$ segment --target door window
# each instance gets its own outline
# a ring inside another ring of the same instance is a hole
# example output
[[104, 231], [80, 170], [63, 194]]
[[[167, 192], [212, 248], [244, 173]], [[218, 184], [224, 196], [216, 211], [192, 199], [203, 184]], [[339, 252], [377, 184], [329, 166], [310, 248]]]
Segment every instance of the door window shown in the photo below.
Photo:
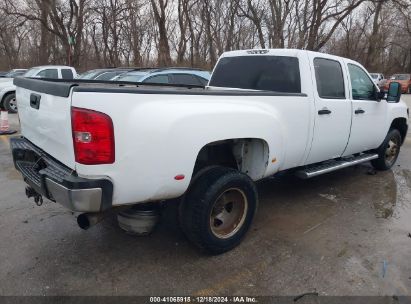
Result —
[[348, 67], [350, 75], [352, 90], [352, 96], [354, 100], [376, 100], [376, 90], [375, 86], [373, 82], [369, 77], [367, 73], [360, 67], [353, 64], [348, 64]]
[[188, 74], [172, 74], [172, 82], [173, 84], [182, 85], [191, 85], [200, 86], [204, 85], [196, 78], [196, 76]]
[[202, 86], [206, 86], [208, 84], [208, 80], [198, 76], [196, 78], [199, 80]]
[[58, 77], [58, 73], [57, 69], [47, 69], [39, 72], [36, 76], [42, 78], [46, 78], [57, 79]]
[[143, 82], [159, 84], [168, 84], [169, 82], [168, 75], [158, 75], [149, 78], [143, 81]]
[[318, 94], [320, 98], [327, 99], [345, 99], [345, 91], [343, 74], [341, 66], [338, 61], [322, 58], [315, 58], [314, 61], [315, 72], [317, 87]]

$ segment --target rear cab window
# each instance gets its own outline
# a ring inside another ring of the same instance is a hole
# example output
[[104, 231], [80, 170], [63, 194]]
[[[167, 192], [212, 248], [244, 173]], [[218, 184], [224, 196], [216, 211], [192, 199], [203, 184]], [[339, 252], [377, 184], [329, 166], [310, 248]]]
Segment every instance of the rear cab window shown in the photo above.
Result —
[[63, 69], [61, 70], [62, 78], [65, 79], [73, 79], [74, 77], [73, 73], [71, 69]]
[[299, 65], [299, 61], [297, 57], [281, 56], [242, 56], [224, 57], [220, 59], [212, 75], [209, 86], [214, 87], [222, 87], [242, 89], [268, 91], [288, 93], [301, 93], [301, 81]]

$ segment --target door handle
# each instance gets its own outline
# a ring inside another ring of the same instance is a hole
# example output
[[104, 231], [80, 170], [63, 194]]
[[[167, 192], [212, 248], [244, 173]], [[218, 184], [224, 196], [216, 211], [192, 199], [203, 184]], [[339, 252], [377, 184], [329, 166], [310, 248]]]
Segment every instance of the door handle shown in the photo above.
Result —
[[355, 109], [355, 114], [363, 114], [366, 112], [362, 109], [360, 108], [356, 110]]
[[33, 92], [30, 96], [30, 106], [33, 108], [38, 110], [40, 106], [41, 95], [35, 94]]
[[327, 115], [332, 113], [333, 112], [326, 108], [323, 109], [318, 111], [318, 114], [321, 115]]

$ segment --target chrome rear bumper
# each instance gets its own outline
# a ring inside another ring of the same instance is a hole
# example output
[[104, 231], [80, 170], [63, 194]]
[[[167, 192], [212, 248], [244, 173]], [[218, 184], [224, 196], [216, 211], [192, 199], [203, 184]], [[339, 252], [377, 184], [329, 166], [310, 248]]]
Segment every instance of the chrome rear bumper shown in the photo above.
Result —
[[106, 179], [89, 179], [78, 177], [76, 173], [48, 155], [24, 138], [13, 138], [10, 140], [14, 164], [16, 168], [22, 175], [25, 182], [39, 194], [53, 201], [61, 204], [69, 210], [77, 212], [101, 212], [112, 207], [112, 198], [113, 186], [110, 180]]

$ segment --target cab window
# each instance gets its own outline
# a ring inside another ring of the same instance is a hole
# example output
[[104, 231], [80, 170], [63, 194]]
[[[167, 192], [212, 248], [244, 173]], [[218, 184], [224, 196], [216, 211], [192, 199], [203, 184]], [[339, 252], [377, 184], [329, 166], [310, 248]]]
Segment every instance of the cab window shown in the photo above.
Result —
[[62, 78], [65, 79], [73, 79], [74, 77], [73, 73], [71, 69], [63, 69], [61, 70]]
[[209, 85], [217, 87], [223, 87], [253, 90], [269, 91], [291, 93], [301, 93], [301, 80], [300, 75], [299, 62], [297, 57], [278, 56], [252, 56], [224, 57], [219, 60], [212, 75]]
[[355, 100], [376, 100], [376, 89], [373, 81], [369, 77], [367, 73], [360, 67], [353, 64], [348, 64], [348, 68], [349, 70], [352, 89], [352, 98]]
[[40, 71], [36, 76], [41, 78], [45, 78], [56, 79], [58, 78], [58, 73], [57, 69], [47, 69]]
[[341, 65], [338, 61], [322, 58], [315, 58], [314, 61], [315, 74], [318, 94], [320, 98], [327, 99], [345, 99], [345, 90], [343, 74]]

